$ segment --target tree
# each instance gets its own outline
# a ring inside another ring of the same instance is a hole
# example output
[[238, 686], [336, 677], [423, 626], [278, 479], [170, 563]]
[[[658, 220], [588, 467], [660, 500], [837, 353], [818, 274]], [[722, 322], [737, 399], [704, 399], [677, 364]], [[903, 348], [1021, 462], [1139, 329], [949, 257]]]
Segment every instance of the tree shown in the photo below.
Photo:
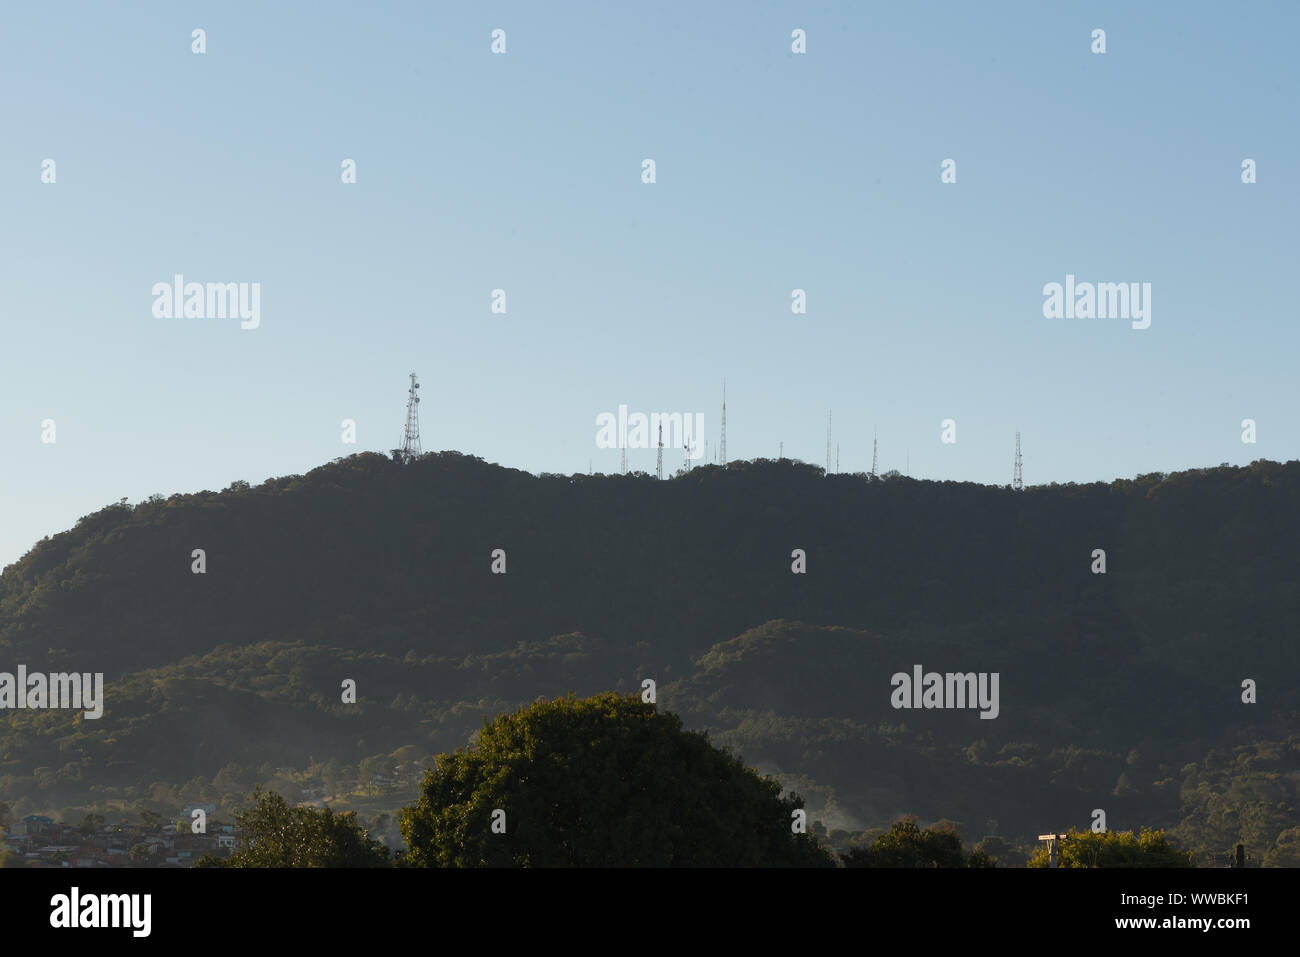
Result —
[[[632, 697], [609, 692], [590, 697], [540, 701], [485, 724], [475, 745], [439, 756], [425, 776], [418, 801], [402, 811], [400, 826], [411, 863], [420, 866], [831, 866], [832, 858], [808, 834], [792, 834], [793, 813], [804, 805], [797, 795], [782, 797], [779, 782], [748, 769], [735, 757], [712, 746], [705, 734], [683, 730], [680, 718]], [[505, 831], [493, 832], [494, 818]]]
[[[1192, 854], [1177, 847], [1163, 831], [1143, 827], [1137, 836], [1131, 831], [1107, 831], [1100, 833], [1071, 829], [1063, 840], [1058, 842], [1059, 866], [1069, 868], [1181, 868], [1194, 866]], [[1043, 845], [1027, 862], [1027, 867], [1049, 867], [1049, 849]]]
[[239, 845], [229, 859], [221, 860], [205, 854], [198, 866], [247, 867], [341, 867], [362, 868], [390, 866], [390, 853], [382, 844], [371, 839], [357, 821], [354, 811], [336, 815], [330, 808], [319, 810], [303, 807], [290, 807], [278, 793], [262, 791], [260, 787], [255, 791], [253, 807], [237, 813], [236, 819], [243, 832]]
[[[843, 859], [845, 867], [906, 868], [937, 867], [958, 868], [967, 866], [960, 836], [955, 826], [947, 822], [924, 829], [919, 829], [914, 816], [907, 816], [895, 821], [888, 832], [879, 836], [869, 847], [853, 849]], [[991, 866], [988, 857], [982, 852], [970, 866]]]
[[1005, 839], [997, 835], [988, 835], [975, 845], [972, 854], [979, 853], [995, 863], [1005, 866], [1009, 860], [1015, 856], [1015, 850]]

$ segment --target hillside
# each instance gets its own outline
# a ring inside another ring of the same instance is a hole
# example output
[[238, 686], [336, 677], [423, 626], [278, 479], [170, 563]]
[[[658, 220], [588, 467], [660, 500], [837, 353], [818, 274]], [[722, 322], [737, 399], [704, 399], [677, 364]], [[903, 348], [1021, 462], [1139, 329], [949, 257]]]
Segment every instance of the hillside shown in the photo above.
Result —
[[[659, 681], [659, 703], [790, 782], [847, 829], [881, 827], [901, 811], [964, 821], [974, 839], [994, 828], [1017, 837], [1088, 822], [1093, 807], [1106, 808], [1111, 826], [1168, 825], [1205, 854], [1244, 838], [1258, 854], [1300, 838], [1300, 747], [1297, 633], [1300, 617], [1300, 463], [1257, 463], [1086, 485], [1007, 488], [837, 474], [782, 460], [703, 467], [664, 483], [647, 476], [535, 476], [445, 452], [403, 465], [373, 453], [343, 458], [304, 475], [103, 509], [37, 546], [0, 576], [0, 670], [105, 672], [106, 708], [98, 722], [67, 712], [0, 711], [0, 799], [28, 811], [153, 805], [170, 814], [182, 800], [236, 801], [256, 783], [313, 775], [329, 793], [343, 793], [367, 776], [377, 797], [430, 755], [460, 745], [488, 717], [542, 695], [638, 688], [644, 676]], [[1000, 673], [1000, 715], [983, 721], [976, 710], [894, 710], [890, 677], [919, 663], [927, 671]], [[1259, 682], [1259, 704], [1240, 703], [1242, 678]], [[340, 702], [342, 679], [357, 680], [358, 704]], [[807, 575], [791, 574], [793, 548], [807, 551]], [[507, 575], [491, 574], [494, 548], [507, 550]], [[1091, 573], [1093, 548], [1106, 549], [1107, 574]], [[206, 550], [206, 574], [191, 573], [193, 549]]]

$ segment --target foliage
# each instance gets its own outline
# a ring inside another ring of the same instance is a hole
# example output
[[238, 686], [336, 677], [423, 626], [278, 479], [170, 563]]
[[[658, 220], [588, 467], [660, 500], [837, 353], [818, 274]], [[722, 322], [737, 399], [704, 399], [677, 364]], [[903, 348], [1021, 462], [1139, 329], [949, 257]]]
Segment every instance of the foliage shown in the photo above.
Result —
[[[779, 784], [748, 769], [733, 756], [712, 746], [704, 735], [683, 730], [680, 719], [632, 696], [609, 694], [539, 702], [485, 724], [474, 745], [440, 757], [426, 777], [420, 800], [402, 813], [401, 824], [412, 864], [427, 866], [829, 866], [831, 859], [808, 834], [792, 834], [792, 813], [803, 806], [797, 795], [781, 797]], [[492, 833], [492, 818], [498, 809], [504, 812], [505, 833]]]
[[[1163, 831], [1144, 827], [1136, 837], [1132, 831], [1107, 831], [1099, 833], [1088, 830], [1071, 829], [1065, 838], [1058, 841], [1059, 866], [1067, 868], [1184, 868], [1193, 866], [1193, 855], [1177, 847]], [[1045, 843], [1028, 862], [1027, 867], [1049, 867], [1050, 852]]]
[[968, 861], [964, 853], [960, 836], [952, 826], [934, 826], [923, 829], [918, 827], [915, 817], [907, 816], [894, 822], [889, 831], [881, 835], [868, 847], [854, 849], [842, 858], [845, 867], [900, 868], [952, 868], [993, 866], [982, 852], [974, 861]]
[[199, 862], [204, 866], [220, 866], [237, 868], [264, 867], [331, 867], [368, 868], [389, 866], [391, 862], [388, 848], [369, 838], [352, 813], [335, 814], [329, 807], [322, 810], [289, 806], [282, 796], [273, 792], [264, 793], [259, 790], [255, 794], [253, 806], [237, 815], [237, 822], [243, 833], [239, 845], [231, 857], [218, 863], [206, 857]]

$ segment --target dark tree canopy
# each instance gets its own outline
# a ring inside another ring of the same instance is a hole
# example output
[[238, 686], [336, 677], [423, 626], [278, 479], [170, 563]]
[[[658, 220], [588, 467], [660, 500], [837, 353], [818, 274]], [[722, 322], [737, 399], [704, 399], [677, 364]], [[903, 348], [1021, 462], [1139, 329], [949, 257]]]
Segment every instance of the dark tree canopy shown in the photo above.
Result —
[[919, 828], [915, 818], [908, 816], [895, 821], [888, 832], [879, 836], [869, 847], [852, 850], [842, 859], [846, 867], [903, 868], [951, 868], [991, 866], [985, 854], [977, 854], [971, 862], [965, 857], [960, 836], [952, 827]]
[[207, 857], [200, 861], [200, 866], [249, 867], [381, 867], [390, 865], [389, 851], [385, 846], [369, 838], [352, 811], [338, 815], [328, 808], [318, 810], [306, 807], [290, 807], [279, 794], [258, 789], [252, 807], [237, 814], [237, 821], [244, 832], [234, 856], [222, 861]]
[[[703, 733], [684, 731], [680, 719], [632, 696], [609, 694], [539, 702], [486, 724], [474, 745], [440, 757], [427, 774], [418, 803], [403, 812], [401, 825], [412, 864], [427, 866], [829, 866], [833, 860], [809, 835], [792, 833], [792, 812], [803, 807], [797, 795], [782, 797], [779, 784], [745, 767], [736, 757], [714, 747]], [[495, 810], [505, 811], [505, 833], [492, 833], [492, 819]]]
[[[1193, 866], [1192, 854], [1176, 846], [1162, 830], [1142, 828], [1139, 834], [1128, 831], [1108, 831], [1097, 833], [1087, 830], [1071, 829], [1065, 839], [1059, 842], [1059, 866], [1067, 868], [1184, 868]], [[1049, 867], [1049, 850], [1044, 845], [1027, 863], [1027, 867]]]

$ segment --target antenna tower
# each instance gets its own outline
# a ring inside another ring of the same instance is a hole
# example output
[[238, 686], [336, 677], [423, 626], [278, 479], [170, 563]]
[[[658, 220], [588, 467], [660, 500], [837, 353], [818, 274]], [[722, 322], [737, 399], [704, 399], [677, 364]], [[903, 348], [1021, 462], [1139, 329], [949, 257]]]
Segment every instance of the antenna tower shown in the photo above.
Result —
[[726, 387], [726, 381], [724, 377], [722, 409], [721, 420], [721, 429], [720, 444], [718, 452], [720, 460], [720, 464], [725, 468], [727, 464], [726, 437], [726, 403], [725, 399]]
[[663, 480], [663, 439], [662, 434], [663, 430], [662, 423], [660, 423], [658, 429], [657, 476], [659, 480]]
[[1023, 491], [1023, 485], [1021, 443], [1020, 433], [1016, 432], [1016, 448], [1014, 465], [1012, 486], [1014, 491]]
[[420, 455], [422, 451], [419, 432], [418, 407], [420, 400], [417, 391], [420, 387], [415, 373], [411, 373], [408, 393], [407, 414], [400, 456], [404, 461], [408, 461]]
[[832, 426], [833, 410], [828, 411], [828, 421], [826, 445], [826, 464], [825, 473], [830, 475], [831, 461], [831, 444]]
[[874, 479], [877, 475], [878, 465], [878, 441], [876, 432], [873, 428], [873, 453], [871, 474]]

